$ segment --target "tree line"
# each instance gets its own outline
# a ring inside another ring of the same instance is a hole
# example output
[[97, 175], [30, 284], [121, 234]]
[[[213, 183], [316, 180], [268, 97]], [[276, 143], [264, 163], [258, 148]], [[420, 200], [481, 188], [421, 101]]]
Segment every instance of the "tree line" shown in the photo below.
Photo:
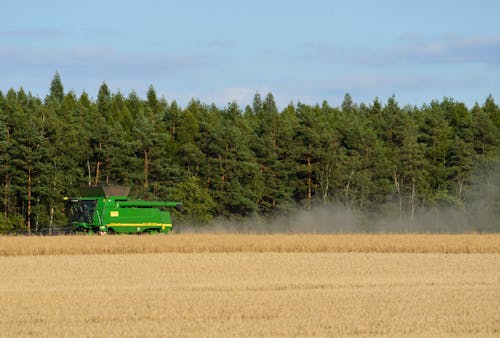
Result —
[[280, 111], [271, 92], [263, 97], [256, 92], [252, 104], [242, 108], [234, 101], [222, 108], [193, 99], [184, 108], [157, 95], [152, 85], [143, 100], [133, 91], [126, 96], [120, 92], [112, 93], [105, 82], [100, 87], [95, 101], [86, 93], [65, 92], [60, 76], [56, 73], [50, 84], [50, 93], [42, 100], [21, 88], [0, 92], [0, 180], [2, 188], [0, 206], [0, 232], [23, 228], [32, 231], [65, 225], [63, 196], [78, 196], [80, 187], [105, 183], [131, 185], [133, 196], [145, 199], [165, 199], [182, 201], [185, 209], [175, 217], [179, 223], [206, 224], [219, 217], [237, 219], [258, 215], [265, 218], [323, 206], [338, 205], [372, 215], [390, 215], [401, 220], [413, 222], [420, 211], [443, 208], [460, 211], [472, 218], [486, 210], [496, 216], [471, 230], [498, 231], [500, 215], [500, 109], [490, 94], [482, 104], [477, 103], [472, 107], [448, 98], [417, 106], [400, 106], [394, 96], [382, 103], [377, 97], [370, 103], [355, 103], [348, 93], [338, 108], [325, 101], [315, 105], [291, 103]]

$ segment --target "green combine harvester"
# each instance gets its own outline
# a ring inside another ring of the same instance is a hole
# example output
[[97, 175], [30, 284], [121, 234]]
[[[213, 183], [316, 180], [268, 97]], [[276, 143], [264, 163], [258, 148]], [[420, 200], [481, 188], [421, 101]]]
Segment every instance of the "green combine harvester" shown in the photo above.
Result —
[[182, 209], [182, 204], [178, 202], [164, 201], [150, 201], [129, 199], [128, 195], [130, 191], [130, 187], [118, 186], [101, 186], [97, 187], [82, 188], [81, 197], [65, 197], [66, 211], [70, 219], [72, 230], [78, 233], [97, 234], [116, 234], [167, 233], [173, 230], [170, 209], [174, 207], [177, 211]]

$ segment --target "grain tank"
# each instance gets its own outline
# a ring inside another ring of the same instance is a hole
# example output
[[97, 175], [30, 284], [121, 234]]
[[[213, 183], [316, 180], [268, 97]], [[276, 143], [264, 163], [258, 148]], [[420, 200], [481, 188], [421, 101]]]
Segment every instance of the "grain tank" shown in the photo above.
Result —
[[179, 210], [183, 209], [181, 203], [169, 201], [148, 201], [128, 198], [130, 188], [122, 186], [97, 186], [82, 189], [80, 197], [65, 198], [66, 208], [67, 213], [70, 219], [72, 229], [76, 232], [105, 234], [134, 233], [167, 233], [173, 230], [170, 210], [173, 208]]

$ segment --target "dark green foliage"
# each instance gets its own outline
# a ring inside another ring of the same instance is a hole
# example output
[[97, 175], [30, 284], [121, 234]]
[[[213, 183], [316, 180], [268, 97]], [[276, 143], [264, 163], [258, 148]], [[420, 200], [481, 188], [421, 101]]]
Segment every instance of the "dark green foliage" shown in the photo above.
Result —
[[50, 93], [43, 102], [22, 89], [0, 92], [0, 233], [29, 227], [32, 231], [64, 225], [62, 197], [77, 194], [80, 187], [102, 183], [130, 185], [135, 197], [179, 200], [185, 204], [185, 210], [177, 214], [177, 221], [194, 224], [204, 224], [217, 217], [238, 218], [253, 215], [285, 215], [296, 209], [339, 203], [352, 210], [388, 215], [412, 225], [423, 210], [431, 210], [437, 220], [443, 210], [456, 210], [478, 231], [499, 231], [500, 207], [500, 110], [490, 94], [482, 105], [477, 104], [470, 109], [463, 104], [448, 98], [418, 107], [400, 107], [394, 96], [382, 104], [377, 98], [369, 105], [355, 103], [348, 93], [339, 107], [330, 106], [326, 101], [320, 105], [290, 104], [280, 111], [271, 92], [263, 97], [257, 92], [252, 103], [242, 111], [235, 102], [222, 109], [193, 100], [183, 109], [174, 100], [169, 104], [150, 86], [144, 100], [134, 92], [125, 96], [119, 92], [112, 93], [106, 83], [101, 84], [96, 100], [92, 101], [85, 92], [78, 97], [73, 92], [65, 93], [60, 76], [56, 73], [50, 84]]
[[174, 194], [178, 200], [183, 200], [183, 209], [176, 219], [192, 225], [201, 225], [210, 222], [213, 218], [216, 211], [216, 204], [213, 200], [208, 189], [201, 184], [200, 179], [196, 176], [190, 176], [185, 180], [176, 185], [174, 192]]
[[108, 122], [112, 119], [111, 110], [112, 100], [110, 91], [106, 83], [104, 81], [103, 83], [99, 89], [97, 99], [97, 109], [101, 116], [103, 116]]
[[50, 89], [50, 93], [48, 99], [48, 100], [52, 100], [61, 103], [64, 97], [64, 90], [60, 76], [58, 72], [56, 72], [51, 82]]
[[280, 179], [279, 154], [283, 151], [279, 148], [278, 139], [283, 127], [280, 126], [279, 115], [274, 98], [270, 92], [263, 103], [258, 93], [254, 96], [253, 105], [253, 115], [248, 115], [244, 117], [247, 122], [247, 126], [254, 130], [250, 134], [250, 147], [255, 156], [259, 168], [254, 183], [254, 189], [258, 196], [256, 203], [261, 212], [271, 212], [276, 209], [279, 202], [280, 194]]
[[212, 192], [214, 199], [218, 204], [218, 214], [226, 216], [243, 216], [251, 214], [257, 207], [256, 203], [257, 197], [253, 189], [257, 168], [254, 155], [248, 146], [250, 138], [249, 129], [242, 116], [240, 109], [236, 103], [230, 103], [226, 108], [218, 113], [218, 119], [213, 120], [207, 146], [207, 158], [210, 174], [208, 178], [210, 182], [209, 188]]

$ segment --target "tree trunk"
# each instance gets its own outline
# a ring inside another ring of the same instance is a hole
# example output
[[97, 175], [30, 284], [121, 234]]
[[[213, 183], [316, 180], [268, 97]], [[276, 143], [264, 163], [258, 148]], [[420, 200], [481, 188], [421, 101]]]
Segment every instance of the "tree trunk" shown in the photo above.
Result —
[[149, 163], [148, 152], [146, 149], [144, 152], [144, 181], [143, 185], [144, 189], [145, 192], [149, 185], [148, 179], [149, 171]]
[[172, 123], [170, 127], [170, 136], [172, 141], [175, 142], [176, 138], [175, 136], [176, 130], [176, 124], [174, 123]]
[[415, 196], [416, 192], [415, 185], [415, 178], [412, 178], [411, 185], [410, 205], [410, 231], [414, 230], [412, 228], [412, 227], [414, 219], [415, 203]]
[[101, 161], [97, 161], [96, 168], [95, 185], [97, 186], [99, 184], [100, 176], [100, 167], [102, 164], [102, 162]]
[[351, 182], [352, 184], [351, 178], [354, 173], [354, 170], [352, 170], [350, 174], [350, 176], [347, 183], [346, 184], [344, 188], [344, 193], [345, 205], [348, 209], [349, 208], [350, 200], [349, 202], [349, 197]]
[[49, 230], [49, 234], [52, 234], [53, 227], [54, 211], [54, 207], [51, 207], [50, 209], [50, 213]]
[[4, 196], [4, 216], [7, 217], [8, 217], [9, 211], [8, 213], [9, 207], [9, 198], [10, 182], [10, 178], [9, 173], [6, 173], [5, 176]]
[[[6, 172], [5, 177], [4, 196], [4, 216], [7, 218], [9, 214], [9, 203], [10, 183], [10, 178], [9, 171], [10, 163], [8, 163], [5, 168]], [[10, 133], [7, 127], [7, 140], [11, 139], [10, 138]]]
[[91, 173], [90, 162], [91, 161], [87, 160], [88, 177], [88, 186], [91, 187]]
[[276, 122], [277, 121], [273, 120], [273, 158], [276, 159], [277, 157], [277, 131]]
[[29, 235], [31, 232], [31, 182], [31, 177], [32, 171], [31, 167], [28, 167], [28, 185], [27, 190], [28, 188], [27, 195], [27, 229]]
[[396, 172], [394, 172], [393, 175], [393, 179], [396, 191], [398, 195], [399, 219], [401, 224], [402, 220], [402, 198], [400, 186], [399, 178]]
[[[97, 186], [99, 184], [100, 176], [100, 168], [102, 164], [102, 163], [99, 159], [96, 164], [96, 170], [95, 185]], [[99, 142], [99, 149], [102, 149], [102, 142]]]
[[307, 162], [308, 171], [307, 186], [307, 209], [309, 210], [311, 206], [312, 190], [312, 178], [311, 161], [311, 157], [312, 156], [308, 155]]
[[461, 202], [462, 201], [463, 189], [465, 179], [464, 181], [464, 179], [460, 179], [458, 183], [459, 185], [458, 194], [458, 198]]
[[319, 181], [319, 185], [321, 190], [322, 200], [323, 198], [323, 204], [326, 204], [328, 199], [329, 193], [329, 185], [330, 181], [329, 181], [333, 167], [334, 166], [328, 160], [326, 164], [322, 169], [320, 166], [320, 170], [318, 170]]
[[323, 204], [326, 205], [328, 197], [329, 191], [329, 178], [327, 177], [324, 184], [323, 189], [323, 195], [322, 193], [323, 200]]
[[223, 210], [223, 205], [224, 201], [223, 197], [225, 180], [225, 172], [222, 155], [219, 155], [219, 165], [221, 181], [219, 191], [219, 213], [221, 214]]

